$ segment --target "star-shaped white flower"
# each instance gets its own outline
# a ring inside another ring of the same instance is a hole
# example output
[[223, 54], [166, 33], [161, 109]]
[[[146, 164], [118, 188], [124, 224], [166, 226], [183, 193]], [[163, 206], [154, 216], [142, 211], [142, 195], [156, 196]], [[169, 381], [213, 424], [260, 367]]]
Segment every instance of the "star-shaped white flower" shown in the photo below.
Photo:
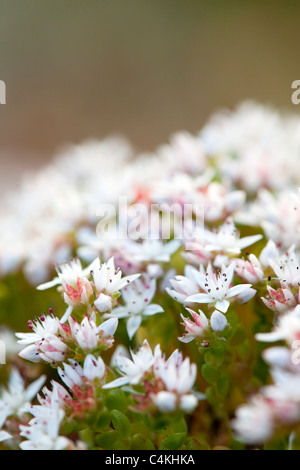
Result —
[[204, 230], [204, 235], [205, 249], [209, 251], [215, 251], [220, 252], [226, 254], [231, 254], [237, 255], [241, 253], [241, 250], [257, 242], [262, 238], [261, 234], [240, 238], [239, 233], [234, 224], [231, 218], [227, 218], [223, 225], [215, 232], [212, 232], [208, 230]]
[[143, 279], [138, 279], [131, 284], [123, 288], [122, 295], [125, 305], [120, 305], [112, 310], [111, 314], [105, 316], [108, 318], [112, 316], [118, 318], [127, 318], [127, 323], [126, 325], [129, 338], [132, 339], [134, 335], [142, 323], [143, 317], [151, 316], [165, 311], [159, 304], [150, 304], [155, 294], [156, 288], [156, 281], [153, 279], [148, 279], [147, 277]]
[[152, 369], [154, 362], [156, 351], [153, 354], [148, 342], [144, 340], [143, 344], [137, 353], [131, 352], [132, 360], [122, 355], [118, 355], [115, 360], [117, 367], [123, 375], [123, 376], [109, 383], [104, 385], [103, 388], [106, 389], [117, 387], [129, 384], [134, 385], [138, 384], [144, 375], [146, 373]]
[[219, 274], [215, 272], [210, 263], [206, 269], [202, 265], [196, 275], [197, 281], [203, 292], [198, 293], [191, 296], [186, 299], [187, 302], [201, 303], [205, 303], [214, 305], [216, 309], [221, 311], [222, 313], [226, 313], [229, 307], [230, 303], [229, 299], [236, 298], [242, 303], [245, 303], [255, 295], [256, 291], [251, 288], [251, 284], [241, 284], [231, 287], [230, 287], [233, 279], [235, 264], [231, 263], [226, 269], [224, 266]]
[[129, 284], [140, 277], [140, 273], [122, 277], [122, 271], [115, 268], [114, 258], [112, 256], [107, 263], [101, 264], [99, 258], [94, 261], [91, 267], [92, 274], [97, 297], [94, 303], [99, 312], [104, 313], [112, 309], [112, 297]]
[[7, 418], [15, 414], [19, 416], [30, 410], [31, 402], [43, 385], [45, 383], [46, 377], [42, 376], [32, 383], [25, 389], [24, 382], [18, 370], [14, 368], [12, 371], [10, 376], [7, 390], [3, 388], [1, 392], [0, 403], [0, 429], [1, 429]]

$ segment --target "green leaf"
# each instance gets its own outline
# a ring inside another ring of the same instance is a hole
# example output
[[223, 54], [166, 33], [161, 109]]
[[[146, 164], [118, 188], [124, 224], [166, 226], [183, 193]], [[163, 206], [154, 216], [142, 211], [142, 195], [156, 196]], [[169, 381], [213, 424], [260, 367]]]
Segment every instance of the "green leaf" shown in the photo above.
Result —
[[132, 437], [131, 442], [130, 449], [133, 450], [155, 450], [155, 447], [151, 441], [147, 438], [141, 434], [137, 433]]
[[208, 403], [214, 407], [217, 408], [219, 407], [220, 401], [216, 393], [215, 387], [211, 386], [206, 389], [206, 395]]
[[210, 384], [215, 384], [217, 381], [219, 377], [219, 372], [216, 368], [209, 364], [203, 364], [201, 371], [203, 378]]
[[176, 450], [180, 448], [184, 441], [186, 436], [186, 433], [176, 433], [172, 435], [165, 438], [161, 443], [159, 450]]
[[217, 384], [217, 392], [220, 396], [221, 398], [225, 398], [227, 395], [229, 391], [229, 382], [228, 378], [226, 374], [222, 374], [219, 378]]
[[109, 427], [111, 419], [110, 417], [110, 413], [107, 408], [104, 408], [98, 413], [96, 421], [94, 425], [95, 432], [96, 431], [100, 431], [101, 429]]
[[113, 450], [116, 442], [118, 438], [118, 434], [116, 431], [112, 430], [106, 432], [102, 434], [98, 434], [95, 439], [96, 444], [106, 450]]
[[210, 447], [206, 440], [202, 438], [193, 438], [189, 439], [186, 446], [186, 450], [210, 450]]
[[170, 423], [170, 417], [166, 415], [149, 416], [146, 414], [143, 416], [145, 423], [147, 426], [152, 432], [165, 434], [167, 430], [167, 428]]
[[114, 390], [110, 390], [105, 400], [105, 404], [106, 406], [109, 410], [118, 410], [122, 412], [126, 411], [128, 407], [127, 405], [127, 401], [125, 393], [121, 390], [120, 389], [116, 389]]
[[226, 347], [224, 344], [220, 343], [212, 346], [210, 350], [206, 352], [204, 357], [207, 364], [212, 365], [212, 366], [217, 368], [221, 366], [223, 362], [226, 351]]
[[119, 436], [123, 439], [129, 438], [130, 434], [131, 424], [128, 418], [121, 412], [117, 410], [113, 410], [111, 414], [111, 418], [113, 425]]
[[188, 429], [186, 421], [184, 417], [182, 417], [175, 422], [171, 424], [172, 432], [179, 433], [187, 433], [188, 431]]

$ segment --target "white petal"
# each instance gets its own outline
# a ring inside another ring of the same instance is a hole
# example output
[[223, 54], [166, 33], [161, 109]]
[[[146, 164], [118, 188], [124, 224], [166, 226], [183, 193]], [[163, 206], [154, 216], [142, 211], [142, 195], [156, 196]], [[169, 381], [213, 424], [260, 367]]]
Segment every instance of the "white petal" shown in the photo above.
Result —
[[215, 307], [217, 309], [224, 313], [226, 313], [228, 309], [230, 304], [227, 300], [224, 299], [221, 301], [216, 302]]
[[116, 307], [110, 312], [112, 313], [106, 314], [102, 317], [104, 318], [111, 318], [112, 316], [116, 318], [126, 318], [128, 315], [128, 307], [122, 306], [118, 306], [120, 307]]
[[28, 386], [25, 393], [26, 395], [27, 400], [30, 401], [33, 399], [44, 384], [46, 380], [46, 376], [44, 375], [40, 377], [35, 381]]
[[165, 413], [169, 412], [173, 412], [176, 408], [176, 399], [177, 401], [176, 395], [170, 392], [162, 391], [161, 390], [155, 397], [154, 401], [156, 405], [160, 410], [161, 411]]
[[195, 338], [194, 336], [190, 334], [187, 334], [181, 337], [178, 337], [178, 340], [184, 343], [188, 343], [194, 340]]
[[137, 274], [135, 274], [127, 276], [121, 279], [118, 285], [118, 289], [120, 290], [124, 287], [140, 277], [142, 275], [139, 273]]
[[2, 442], [6, 440], [11, 438], [12, 436], [8, 433], [5, 431], [0, 431], [0, 442]]
[[198, 400], [195, 395], [189, 394], [185, 394], [187, 395], [182, 395], [180, 398], [180, 409], [185, 412], [188, 413], [190, 413], [194, 411], [198, 404]]
[[95, 357], [90, 354], [86, 356], [84, 363], [84, 375], [87, 379], [92, 381], [96, 379], [97, 378], [101, 379], [104, 375], [105, 371], [105, 365], [103, 361], [100, 356], [96, 361]]
[[51, 281], [44, 283], [38, 286], [37, 285], [37, 290], [45, 290], [53, 287], [57, 285], [61, 284], [61, 281], [59, 277], [56, 277]]
[[155, 314], [164, 312], [164, 310], [160, 305], [156, 304], [152, 304], [150, 305], [149, 305], [144, 309], [143, 314], [147, 316], [150, 316]]
[[175, 300], [181, 303], [184, 303], [187, 297], [185, 294], [182, 294], [178, 292], [175, 290], [171, 289], [168, 287], [167, 286], [166, 290], [169, 295]]
[[277, 332], [271, 332], [267, 333], [257, 333], [255, 336], [256, 340], [264, 342], [275, 342], [283, 340], [283, 337], [281, 333]]
[[103, 332], [104, 337], [108, 337], [113, 336], [117, 328], [118, 324], [118, 319], [116, 318], [111, 318], [107, 320], [100, 325], [99, 330]]
[[214, 331], [220, 331], [220, 332], [224, 330], [228, 322], [224, 314], [216, 310], [215, 310], [211, 316], [210, 320], [211, 326]]
[[101, 293], [95, 301], [94, 304], [100, 313], [104, 313], [110, 311], [112, 308], [112, 304], [111, 297], [102, 293]]
[[36, 363], [40, 362], [41, 360], [40, 356], [35, 345], [31, 345], [23, 349], [19, 354], [19, 356], [24, 359]]
[[251, 284], [241, 284], [234, 286], [228, 290], [227, 298], [231, 298], [244, 292], [244, 291], [248, 291], [251, 287]]
[[212, 301], [212, 299], [210, 295], [202, 293], [198, 293], [188, 297], [186, 300], [186, 302], [204, 303], [211, 303]]
[[126, 327], [128, 334], [129, 338], [132, 339], [134, 335], [140, 326], [142, 322], [142, 317], [139, 315], [136, 315], [129, 317], [127, 321]]
[[66, 311], [62, 318], [61, 317], [60, 323], [65, 323], [67, 321], [73, 310], [73, 307], [71, 306], [69, 306]]
[[263, 236], [260, 234], [257, 235], [249, 236], [243, 238], [238, 241], [238, 245], [240, 249], [243, 249], [255, 243], [260, 240]]
[[125, 385], [129, 383], [129, 378], [127, 377], [121, 377], [109, 383], [104, 385], [102, 388], [104, 389], [108, 389], [118, 387]]

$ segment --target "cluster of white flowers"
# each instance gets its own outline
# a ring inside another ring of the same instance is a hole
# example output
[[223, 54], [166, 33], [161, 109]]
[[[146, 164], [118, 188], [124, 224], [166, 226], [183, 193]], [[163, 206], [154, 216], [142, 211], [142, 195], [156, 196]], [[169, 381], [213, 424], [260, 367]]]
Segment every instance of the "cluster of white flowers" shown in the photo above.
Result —
[[[57, 371], [57, 379], [37, 397], [39, 404], [30, 405], [46, 378], [41, 377], [26, 388], [20, 374], [14, 368], [7, 390], [3, 390], [0, 400], [0, 441], [8, 444], [15, 438], [22, 449], [72, 449], [84, 447], [84, 443], [72, 441], [60, 433], [66, 420], [84, 418], [98, 412], [104, 394], [116, 386], [131, 394], [133, 410], [146, 413], [192, 413], [205, 396], [197, 391], [200, 359], [184, 357], [179, 349], [172, 348], [167, 359], [157, 341], [147, 334], [147, 324], [171, 315], [175, 318], [177, 347], [188, 348], [191, 341], [201, 351], [212, 344], [226, 343], [231, 331], [230, 312], [261, 308], [274, 317], [274, 331], [257, 331], [255, 342], [285, 341], [287, 346], [276, 346], [263, 351], [263, 358], [269, 365], [272, 384], [255, 391], [249, 402], [239, 407], [231, 427], [238, 439], [250, 445], [267, 442], [281, 425], [289, 426], [300, 421], [300, 369], [294, 356], [295, 342], [300, 341], [300, 196], [300, 117], [284, 116], [274, 110], [252, 103], [244, 103], [233, 112], [223, 111], [216, 114], [196, 137], [184, 131], [173, 136], [170, 143], [161, 147], [153, 154], [144, 154], [135, 158], [131, 147], [119, 137], [97, 142], [88, 142], [66, 150], [50, 165], [34, 175], [28, 175], [19, 191], [11, 196], [2, 209], [0, 243], [0, 276], [22, 271], [29, 282], [41, 292], [55, 287], [66, 305], [65, 311], [54, 315], [52, 310], [28, 323], [31, 333], [15, 333], [22, 348], [18, 356], [32, 363], [50, 365]], [[130, 355], [114, 353], [110, 367], [105, 361], [106, 351], [120, 344], [118, 336], [122, 322]], [[120, 211], [120, 203], [125, 197], [127, 206]], [[57, 275], [50, 281], [55, 266]]]
[[232, 424], [238, 438], [250, 444], [260, 444], [269, 440], [277, 430], [285, 426], [289, 428], [300, 420], [300, 396], [299, 392], [300, 376], [300, 301], [299, 292], [300, 280], [299, 276], [300, 260], [294, 246], [282, 253], [276, 248], [274, 241], [269, 241], [266, 251], [269, 266], [272, 274], [273, 281], [277, 284], [276, 289], [268, 285], [266, 287], [266, 296], [261, 299], [267, 307], [275, 313], [273, 330], [269, 332], [258, 332], [255, 339], [264, 343], [279, 343], [263, 351], [263, 358], [270, 368], [272, 383], [261, 388], [258, 393], [252, 396], [249, 403], [241, 406], [237, 411], [237, 415]]
[[171, 412], [176, 410], [177, 408], [188, 413], [192, 412], [198, 404], [198, 396], [192, 390], [196, 379], [197, 369], [196, 364], [190, 364], [189, 358], [183, 359], [182, 354], [176, 349], [167, 361], [162, 353], [159, 345], [156, 346], [154, 353], [152, 351], [146, 339], [137, 353], [131, 352], [132, 360], [120, 354], [116, 357], [115, 362], [116, 366], [123, 376], [103, 386], [105, 389], [127, 385], [137, 385], [142, 383], [147, 391], [147, 394], [140, 399], [140, 406], [144, 408], [148, 407], [154, 404], [161, 412]]

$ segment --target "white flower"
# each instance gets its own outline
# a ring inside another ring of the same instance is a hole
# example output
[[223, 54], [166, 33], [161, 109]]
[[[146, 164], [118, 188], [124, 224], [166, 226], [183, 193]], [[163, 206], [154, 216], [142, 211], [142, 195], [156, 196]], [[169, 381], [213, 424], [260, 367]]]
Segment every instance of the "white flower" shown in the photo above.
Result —
[[205, 249], [209, 251], [215, 251], [231, 255], [237, 255], [241, 253], [241, 250], [255, 243], [263, 237], [259, 234], [257, 235], [249, 236], [242, 238], [239, 237], [239, 233], [236, 228], [231, 218], [227, 218], [223, 225], [214, 233], [204, 229], [204, 235]]
[[264, 272], [260, 262], [254, 254], [249, 254], [249, 261], [242, 259], [235, 259], [235, 271], [238, 276], [245, 281], [253, 285], [254, 284], [258, 283], [264, 279]]
[[117, 356], [115, 360], [117, 367], [123, 375], [123, 376], [103, 386], [104, 389], [112, 388], [122, 386], [128, 384], [134, 385], [138, 384], [145, 374], [150, 371], [154, 363], [154, 356], [150, 347], [146, 339], [143, 344], [137, 353], [131, 352], [132, 360], [122, 355]]
[[164, 311], [160, 305], [156, 304], [150, 304], [155, 294], [156, 288], [156, 281], [153, 279], [148, 279], [146, 276], [143, 280], [138, 279], [128, 286], [124, 287], [122, 291], [122, 297], [125, 303], [125, 305], [118, 306], [112, 310], [111, 314], [107, 315], [106, 319], [112, 316], [118, 318], [127, 318], [127, 330], [129, 338], [132, 339], [142, 322], [142, 316], [151, 316]]
[[[19, 353], [22, 348], [18, 343], [14, 332], [10, 329], [6, 327], [0, 327], [0, 342], [2, 341], [5, 346], [5, 350], [6, 358], [10, 356], [13, 356]], [[1, 352], [0, 354], [0, 359], [1, 357]]]
[[298, 290], [298, 294], [294, 295], [288, 287], [283, 287], [276, 290], [267, 285], [268, 295], [266, 298], [262, 298], [262, 300], [266, 306], [272, 310], [281, 314], [296, 307], [300, 289]]
[[198, 398], [191, 392], [195, 382], [197, 373], [197, 368], [196, 364], [191, 364], [189, 358], [183, 359], [181, 352], [176, 349], [166, 362], [161, 355], [156, 355], [154, 367], [154, 372], [156, 379], [162, 380], [166, 390], [152, 396], [153, 401], [162, 412], [168, 412], [175, 411], [177, 407], [183, 411], [188, 412], [192, 412], [198, 404]]
[[276, 245], [273, 240], [269, 240], [267, 244], [262, 250], [259, 256], [259, 260], [262, 266], [265, 267], [269, 267], [269, 263], [270, 259], [275, 261], [279, 256], [279, 254]]
[[183, 322], [184, 327], [185, 325], [186, 333], [182, 337], [178, 338], [181, 342], [187, 343], [195, 339], [195, 338], [199, 338], [203, 336], [205, 332], [209, 327], [209, 322], [205, 314], [201, 310], [197, 313], [191, 309], [187, 308], [192, 317], [194, 321], [181, 315]]
[[59, 431], [61, 423], [65, 415], [64, 411], [61, 407], [61, 403], [59, 399], [58, 390], [54, 381], [53, 387], [53, 391], [49, 400], [43, 405], [36, 405], [32, 407], [30, 411], [34, 418], [29, 422], [29, 426], [20, 425], [20, 435], [27, 439], [20, 444], [21, 450], [64, 450], [72, 444], [68, 438], [59, 435]]
[[23, 380], [18, 370], [14, 368], [11, 373], [8, 385], [8, 390], [3, 388], [1, 392], [0, 403], [0, 430], [9, 416], [16, 415], [20, 416], [24, 413], [29, 411], [31, 402], [45, 382], [46, 377], [42, 376], [32, 383], [25, 389]]
[[110, 363], [111, 368], [115, 369], [116, 368], [118, 367], [118, 356], [121, 356], [129, 358], [130, 356], [127, 348], [124, 346], [120, 344], [118, 345], [117, 345], [112, 355]]
[[142, 262], [169, 262], [171, 255], [177, 251], [181, 244], [180, 240], [175, 239], [165, 243], [159, 238], [148, 238], [139, 243], [131, 243], [128, 247], [128, 253], [132, 256], [133, 262], [139, 263]]
[[79, 259], [72, 259], [69, 264], [66, 262], [59, 265], [56, 269], [59, 275], [51, 281], [43, 284], [37, 287], [38, 290], [44, 290], [57, 285], [61, 285], [63, 289], [64, 299], [68, 305], [74, 307], [81, 303], [85, 304], [89, 304], [89, 299], [93, 293], [92, 287], [87, 277], [90, 272], [90, 266], [84, 269], [83, 270]]
[[52, 316], [42, 316], [34, 323], [29, 321], [29, 327], [35, 332], [31, 333], [16, 333], [16, 335], [19, 339], [18, 343], [29, 345], [19, 353], [19, 356], [32, 362], [36, 362], [45, 361], [51, 363], [60, 362], [64, 360], [68, 352], [68, 348], [64, 341], [66, 335], [63, 326], [57, 318]]
[[290, 286], [300, 286], [300, 262], [293, 245], [289, 250], [287, 250], [283, 256], [278, 260], [269, 259], [269, 264], [272, 268], [277, 277], [281, 283]]
[[210, 263], [206, 269], [201, 265], [200, 270], [196, 275], [198, 283], [205, 293], [195, 294], [187, 298], [187, 302], [204, 303], [213, 304], [218, 311], [219, 309], [222, 313], [226, 313], [229, 307], [230, 303], [228, 299], [236, 298], [241, 303], [247, 302], [250, 299], [255, 295], [256, 291], [252, 289], [250, 284], [241, 284], [231, 287], [230, 286], [233, 279], [234, 269], [235, 265], [232, 262], [227, 269], [223, 268], [221, 273], [217, 274], [212, 267]]
[[194, 294], [199, 293], [198, 275], [198, 270], [191, 266], [187, 265], [186, 264], [184, 272], [185, 276], [179, 275], [175, 276], [175, 279], [170, 279], [169, 281], [173, 289], [166, 287], [167, 293], [175, 300], [183, 304], [189, 303], [187, 301], [188, 297]]
[[130, 384], [131, 385], [143, 384], [144, 380], [148, 383], [145, 398], [163, 412], [172, 412], [179, 408], [185, 412], [192, 412], [197, 405], [198, 399], [196, 395], [192, 390], [195, 382], [197, 371], [196, 364], [190, 364], [189, 357], [183, 361], [182, 354], [176, 349], [166, 362], [158, 344], [153, 353], [146, 339], [137, 354], [131, 352], [132, 360], [122, 355], [116, 356], [115, 361], [120, 372], [125, 375], [102, 387], [106, 389]]
[[114, 340], [113, 336], [117, 328], [118, 324], [118, 319], [114, 318], [111, 318], [98, 326], [93, 319], [86, 315], [80, 324], [72, 317], [69, 318], [69, 324], [71, 329], [71, 333], [79, 347], [85, 351], [91, 351], [101, 346], [107, 349], [113, 344]]
[[235, 433], [236, 439], [237, 439], [248, 444], [260, 444], [268, 440], [273, 435], [274, 422], [272, 409], [267, 400], [260, 396], [256, 396], [252, 399], [251, 403], [240, 406], [237, 410], [235, 419], [232, 422], [232, 427]]
[[295, 309], [290, 311], [279, 318], [277, 324], [274, 328], [272, 332], [266, 333], [257, 333], [255, 337], [258, 341], [267, 342], [286, 341], [290, 346], [294, 341], [299, 339], [300, 331], [300, 304]]
[[82, 386], [85, 380], [92, 381], [103, 378], [106, 370], [105, 365], [101, 357], [100, 356], [97, 360], [93, 355], [89, 354], [85, 357], [83, 368], [74, 360], [69, 360], [70, 364], [63, 363], [64, 369], [58, 368], [58, 372], [62, 381], [66, 384], [69, 389], [73, 390], [77, 386]]
[[97, 309], [102, 313], [109, 311], [112, 307], [112, 297], [117, 294], [122, 289], [140, 276], [140, 274], [135, 274], [123, 277], [121, 270], [115, 268], [114, 259], [112, 256], [107, 263], [101, 264], [98, 258], [92, 263], [91, 270], [97, 297], [94, 303]]

